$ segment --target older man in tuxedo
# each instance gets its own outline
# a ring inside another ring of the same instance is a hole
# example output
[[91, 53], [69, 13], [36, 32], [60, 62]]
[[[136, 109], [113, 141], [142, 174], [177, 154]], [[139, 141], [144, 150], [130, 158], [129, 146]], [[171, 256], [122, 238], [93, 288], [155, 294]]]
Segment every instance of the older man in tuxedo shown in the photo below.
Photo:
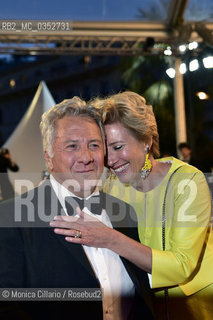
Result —
[[[0, 311], [3, 320], [9, 318], [15, 314], [15, 319], [50, 319], [57, 316], [61, 319], [75, 318], [79, 320], [89, 318], [110, 320], [153, 319], [145, 301], [149, 295], [147, 275], [132, 264], [108, 249], [80, 246], [66, 242], [62, 236], [53, 233], [53, 229], [49, 227], [49, 222], [57, 215], [75, 215], [77, 205], [89, 214], [95, 215], [108, 226], [115, 227], [137, 240], [137, 229], [132, 227], [135, 222], [135, 213], [133, 209], [122, 201], [107, 195], [100, 191], [100, 178], [103, 172], [105, 147], [103, 129], [98, 111], [75, 96], [72, 100], [66, 100], [50, 109], [42, 116], [41, 129], [43, 139], [44, 155], [50, 174], [50, 178], [36, 188], [21, 196], [2, 204], [0, 208], [0, 221], [1, 225], [0, 236], [0, 288], [77, 288], [85, 290], [102, 290], [102, 299], [90, 301], [52, 301], [22, 301], [18, 303], [9, 301], [3, 301]], [[83, 236], [77, 229], [75, 237]]]

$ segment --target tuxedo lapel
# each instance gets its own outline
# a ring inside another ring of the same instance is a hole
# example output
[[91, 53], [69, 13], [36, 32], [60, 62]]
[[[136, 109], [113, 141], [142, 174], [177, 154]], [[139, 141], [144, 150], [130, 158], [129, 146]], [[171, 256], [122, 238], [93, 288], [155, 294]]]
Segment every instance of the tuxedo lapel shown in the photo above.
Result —
[[[70, 254], [76, 261], [83, 266], [86, 272], [88, 272], [99, 284], [98, 280], [95, 275], [88, 259], [82, 246], [77, 244], [73, 244], [69, 242], [66, 241], [64, 236], [60, 235], [54, 234], [55, 238], [55, 240], [59, 242], [63, 247], [65, 247]], [[48, 214], [49, 213], [53, 210], [54, 210], [54, 216], [59, 215], [66, 215], [52, 187], [50, 182], [44, 186], [46, 188], [45, 197], [45, 210]], [[53, 209], [52, 207], [52, 203], [56, 204]]]
[[138, 241], [139, 241], [137, 230], [137, 216], [135, 211], [134, 208], [125, 202], [120, 200], [119, 199], [105, 193], [102, 193], [102, 199], [103, 207], [106, 211], [109, 217], [113, 227], [114, 228], [119, 230], [123, 233]]
[[64, 236], [59, 235], [55, 235], [56, 237], [56, 241], [60, 242], [61, 245], [65, 247], [72, 257], [80, 264], [81, 264], [87, 273], [89, 273], [91, 277], [93, 277], [98, 283], [98, 279], [96, 277], [95, 273], [94, 273], [89, 261], [82, 246], [78, 244], [73, 244], [69, 242], [66, 241]]

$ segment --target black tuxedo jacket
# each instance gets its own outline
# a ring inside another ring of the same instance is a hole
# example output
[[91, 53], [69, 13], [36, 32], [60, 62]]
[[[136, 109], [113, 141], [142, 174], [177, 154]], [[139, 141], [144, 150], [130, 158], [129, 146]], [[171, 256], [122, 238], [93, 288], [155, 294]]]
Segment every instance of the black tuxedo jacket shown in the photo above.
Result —
[[[0, 209], [0, 288], [100, 288], [100, 283], [96, 277], [84, 251], [82, 246], [66, 242], [63, 236], [55, 234], [49, 226], [49, 222], [57, 215], [64, 214], [63, 210], [53, 190], [49, 181], [36, 188], [26, 194], [1, 204]], [[75, 317], [79, 320], [90, 317], [94, 319], [102, 319], [103, 314], [101, 301], [85, 301], [81, 302], [75, 301], [53, 301], [37, 302], [33, 301], [27, 302], [8, 302], [2, 301], [0, 311], [0, 319], [51, 319], [57, 316], [60, 320]], [[135, 307], [129, 319], [153, 319], [147, 306], [150, 296], [147, 274], [125, 259], [121, 258], [136, 288], [135, 303]], [[111, 217], [112, 222], [115, 221], [114, 226], [120, 231], [133, 238], [138, 241], [137, 228], [131, 228], [135, 221], [135, 213], [132, 207], [116, 198], [103, 193], [106, 210]], [[16, 316], [11, 318], [11, 314]]]

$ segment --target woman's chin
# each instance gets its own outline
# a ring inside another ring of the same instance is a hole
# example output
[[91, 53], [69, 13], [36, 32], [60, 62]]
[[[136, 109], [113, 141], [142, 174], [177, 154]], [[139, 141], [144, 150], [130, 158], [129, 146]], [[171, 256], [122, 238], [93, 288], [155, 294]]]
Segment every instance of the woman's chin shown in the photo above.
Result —
[[137, 187], [138, 182], [141, 178], [140, 179], [140, 175], [133, 173], [128, 172], [128, 173], [116, 175], [120, 182], [124, 184], [129, 184], [135, 187], [136, 185]]
[[132, 177], [128, 174], [121, 174], [116, 176], [118, 177], [118, 178], [120, 182], [124, 184], [128, 184], [131, 183]]

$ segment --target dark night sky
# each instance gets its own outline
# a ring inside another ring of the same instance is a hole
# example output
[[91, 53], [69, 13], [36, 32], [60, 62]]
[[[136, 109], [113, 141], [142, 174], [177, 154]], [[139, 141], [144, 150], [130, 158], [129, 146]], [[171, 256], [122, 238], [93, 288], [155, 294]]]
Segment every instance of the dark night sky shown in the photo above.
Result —
[[[142, 20], [157, 20], [161, 21], [166, 19], [169, 8], [172, 2], [171, 0], [89, 0], [61, 0], [57, 1], [49, 0], [4, 0], [1, 2], [0, 13], [0, 19], [33, 19], [74, 20], [97, 20], [101, 21], [112, 20], [134, 20], [138, 19], [138, 10], [139, 8], [148, 13], [147, 19]], [[213, 0], [190, 0], [188, 4], [185, 16], [185, 20], [200, 21], [202, 20], [213, 21]]]
[[151, 0], [147, 1], [135, 0], [128, 1], [124, 0], [62, 0], [58, 1], [44, 0], [7, 0], [1, 6], [0, 15], [0, 19], [50, 19], [87, 20], [134, 20], [137, 18], [138, 8], [142, 8], [146, 10], [150, 9], [150, 5], [154, 5], [158, 10], [160, 19], [166, 18], [165, 3], [168, 8], [169, 0], [163, 1], [163, 5], [160, 0]]

